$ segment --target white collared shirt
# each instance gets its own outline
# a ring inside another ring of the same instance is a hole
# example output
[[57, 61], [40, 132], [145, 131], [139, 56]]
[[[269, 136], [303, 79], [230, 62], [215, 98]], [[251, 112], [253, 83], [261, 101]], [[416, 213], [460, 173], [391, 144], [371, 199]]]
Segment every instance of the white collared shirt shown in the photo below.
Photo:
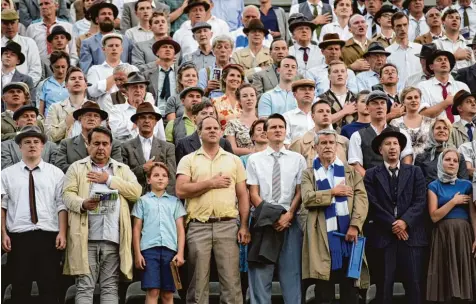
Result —
[[471, 60], [457, 60], [455, 66], [452, 71], [455, 72], [462, 68], [468, 67], [474, 64], [475, 62], [474, 54], [471, 48], [467, 47], [467, 42], [462, 35], [459, 36], [457, 41], [455, 43], [451, 40], [445, 35], [441, 38], [433, 41], [437, 48], [441, 50], [447, 51], [454, 54], [459, 48], [466, 49], [471, 51]]
[[[316, 84], [315, 96], [319, 96], [325, 92], [330, 89], [330, 82], [328, 79], [329, 76], [328, 71], [328, 66], [329, 65], [325, 64], [318, 67], [310, 68], [312, 69], [307, 70], [305, 74], [303, 74], [304, 78], [314, 80]], [[353, 92], [355, 92], [357, 88], [356, 87], [356, 77], [355, 73], [351, 69], [347, 69], [347, 88]]]
[[38, 221], [36, 225], [32, 223], [31, 218], [29, 200], [29, 170], [25, 169], [26, 165], [21, 159], [21, 161], [3, 170], [1, 175], [2, 185], [1, 189], [2, 203], [2, 208], [7, 210], [7, 219], [6, 223], [8, 231], [14, 233], [21, 233], [35, 230], [39, 230], [55, 232], [59, 231], [58, 213], [63, 210], [67, 210], [62, 199], [63, 181], [64, 173], [57, 167], [41, 160], [38, 166], [40, 168], [33, 171], [33, 175], [35, 187], [36, 209], [37, 207]]
[[420, 59], [414, 55], [419, 55], [422, 47], [422, 45], [414, 42], [409, 42], [408, 46], [406, 49], [396, 42], [386, 48], [386, 51], [392, 53], [387, 59], [387, 63], [392, 63], [396, 65], [398, 70], [399, 82], [399, 87], [403, 86], [406, 80], [409, 76], [419, 72], [422, 72], [422, 68], [420, 63]]
[[286, 137], [284, 143], [286, 144], [290, 144], [296, 139], [303, 136], [306, 132], [314, 128], [315, 124], [311, 116], [311, 112], [305, 113], [299, 108], [298, 108], [285, 112], [283, 115], [286, 121]]
[[317, 67], [325, 64], [325, 59], [320, 49], [317, 45], [311, 44], [307, 45], [308, 51], [307, 49], [308, 58], [309, 58], [306, 65], [303, 58], [304, 54], [304, 50], [300, 49], [302, 46], [297, 43], [296, 42], [293, 46], [289, 47], [289, 55], [295, 56], [298, 64], [298, 73], [305, 75], [306, 71], [314, 67]]
[[[118, 140], [123, 142], [130, 139], [135, 138], [138, 134], [138, 127], [133, 125], [135, 124], [129, 119], [136, 113], [136, 109], [128, 103], [122, 104], [117, 104], [113, 106], [113, 109], [109, 116], [109, 123], [114, 138]], [[166, 140], [164, 128], [163, 123], [163, 119], [159, 120], [154, 128], [154, 135], [158, 138], [164, 141]], [[159, 113], [158, 109], [154, 105], [154, 110]]]
[[[362, 140], [359, 132], [354, 132], [351, 137], [349, 142], [348, 155], [348, 164], [359, 164], [363, 167], [363, 155], [361, 147]], [[400, 132], [407, 138], [407, 143], [404, 149], [401, 151], [400, 160], [409, 155], [413, 155], [413, 151], [411, 138], [409, 134], [404, 130], [400, 128]], [[370, 126], [375, 132], [378, 136], [380, 134], [376, 128], [370, 123]], [[385, 125], [384, 130], [387, 126], [389, 125]]]
[[[466, 9], [469, 19], [469, 39], [467, 40], [472, 40], [474, 36], [476, 33], [476, 7], [474, 3], [470, 1], [470, 4], [467, 10]], [[464, 9], [461, 5], [457, 4], [453, 6], [459, 12], [461, 20], [460, 27], [462, 30], [464, 26]]]
[[[388, 163], [384, 161], [384, 165], [386, 169], [390, 176], [392, 176], [392, 172], [390, 170], [390, 164], [388, 164]], [[398, 178], [400, 167], [400, 162], [399, 160], [396, 166], [397, 169], [395, 173]]]
[[151, 30], [147, 30], [143, 28], [139, 25], [136, 26], [126, 30], [125, 35], [128, 39], [129, 38], [132, 42], [137, 43], [150, 40], [154, 38], [154, 34]]
[[[160, 98], [163, 88], [163, 86], [165, 78], [165, 73], [166, 71], [161, 67], [159, 67], [160, 71], [159, 73], [158, 84], [157, 89], [158, 87], [157, 98], [157, 103], [156, 103], [160, 114], [163, 116], [165, 115], [165, 112], [167, 101], [166, 99], [162, 99]], [[176, 89], [176, 76], [173, 64], [170, 68], [170, 71], [168, 75], [169, 79], [170, 87], [170, 96], [174, 96], [177, 95]]]
[[140, 140], [144, 158], [147, 162], [150, 158], [150, 152], [151, 152], [153, 136], [146, 138], [142, 137], [139, 133], [139, 138]]
[[424, 72], [418, 72], [408, 77], [405, 83], [404, 87], [414, 86], [415, 88], [420, 82], [428, 80], [427, 79], [426, 76]]
[[4, 73], [2, 69], [2, 76], [1, 80], [2, 80], [1, 86], [4, 87], [11, 82], [14, 74], [16, 70], [17, 69], [14, 69], [8, 73]]
[[[373, 37], [372, 29], [372, 25], [374, 21], [374, 17], [368, 13], [364, 17], [366, 21], [368, 26], [367, 33], [367, 39], [371, 40]], [[381, 27], [376, 23], [375, 22], [376, 27], [376, 31], [375, 34], [377, 34], [381, 33]]]
[[[88, 87], [88, 91], [89, 95], [93, 98], [97, 98], [107, 93], [115, 93], [118, 89], [115, 84], [106, 92], [107, 82], [107, 78], [113, 75], [114, 67], [110, 66], [105, 60], [101, 65], [92, 65], [88, 71], [87, 77], [88, 83], [92, 83], [92, 86]], [[137, 67], [132, 66], [134, 71], [138, 71]], [[119, 64], [122, 65], [123, 64], [122, 60]]]
[[408, 35], [409, 41], [413, 41], [415, 40], [417, 36], [415, 30], [416, 32], [417, 24], [419, 23], [420, 28], [420, 32], [418, 36], [422, 35], [430, 31], [430, 29], [426, 21], [426, 19], [424, 15], [418, 20], [410, 14], [409, 15], [409, 24]]
[[[442, 93], [442, 88], [440, 85], [441, 82], [434, 77], [430, 79], [419, 83], [417, 86], [422, 92], [421, 102], [419, 111], [422, 111], [423, 109], [431, 107], [438, 104], [444, 100]], [[447, 89], [448, 94], [453, 96], [460, 90], [465, 90], [470, 92], [469, 87], [464, 83], [456, 80], [450, 75], [449, 77]], [[446, 111], [444, 110], [440, 113], [439, 117], [443, 118], [447, 118]], [[459, 120], [459, 115], [454, 115], [455, 122]]]
[[306, 168], [306, 162], [304, 158], [301, 154], [288, 150], [284, 147], [279, 151], [281, 155], [279, 159], [281, 183], [281, 195], [278, 202], [273, 201], [272, 196], [272, 182], [273, 168], [275, 160], [272, 154], [276, 152], [268, 146], [266, 150], [252, 154], [248, 159], [246, 168], [247, 174], [247, 185], [259, 185], [260, 197], [267, 202], [280, 205], [288, 211], [295, 194], [296, 185], [301, 185], [302, 173]]
[[[39, 52], [38, 48], [35, 41], [28, 37], [24, 37], [17, 34], [12, 40], [20, 45], [22, 53], [24, 54], [26, 59], [24, 63], [16, 67], [19, 72], [23, 74], [28, 75], [33, 79], [34, 86], [36, 86], [40, 80], [42, 76], [42, 64], [40, 56], [38, 56]], [[9, 40], [9, 39], [2, 35], [1, 43], [1, 47], [5, 47]]]
[[474, 128], [475, 128], [473, 123], [469, 121], [463, 120], [465, 119], [460, 119], [460, 123], [465, 127], [466, 131], [467, 129], [466, 125], [469, 123], [471, 126], [471, 130], [474, 134]]
[[331, 23], [327, 24], [322, 27], [319, 39], [319, 41], [322, 41], [325, 34], [332, 33], [336, 33], [338, 34], [340, 39], [346, 41], [353, 37], [352, 33], [349, 30], [349, 28], [347, 24], [343, 29], [340, 25], [338, 21], [336, 21]]

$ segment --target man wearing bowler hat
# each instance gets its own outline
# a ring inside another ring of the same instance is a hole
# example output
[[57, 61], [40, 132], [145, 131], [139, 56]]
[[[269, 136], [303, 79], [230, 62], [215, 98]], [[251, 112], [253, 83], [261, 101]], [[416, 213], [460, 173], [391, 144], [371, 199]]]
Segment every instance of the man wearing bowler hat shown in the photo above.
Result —
[[422, 71], [414, 74], [408, 77], [405, 83], [405, 87], [413, 86], [417, 86], [420, 82], [427, 80], [433, 77], [433, 73], [428, 70], [427, 67], [426, 63], [427, 59], [431, 54], [437, 50], [436, 45], [433, 43], [429, 43], [431, 44], [426, 44], [422, 45], [422, 48], [419, 54], [415, 55], [416, 57], [420, 58], [420, 62], [422, 69]]
[[367, 238], [366, 249], [366, 254], [371, 266], [370, 271], [377, 288], [376, 303], [392, 303], [393, 286], [396, 279], [400, 277], [405, 289], [405, 303], [419, 304], [423, 303], [424, 279], [423, 269], [425, 248], [428, 244], [427, 234], [425, 228], [427, 213], [425, 180], [421, 168], [400, 162], [400, 154], [407, 143], [407, 137], [398, 131], [392, 130], [385, 130], [372, 140], [371, 148], [374, 153], [381, 155], [384, 162], [366, 171], [364, 182], [368, 194], [369, 210], [364, 230]]
[[[471, 91], [471, 93], [476, 94], [476, 63], [466, 68], [459, 69], [455, 77], [456, 80], [466, 83], [469, 87]], [[471, 48], [473, 52], [473, 54], [475, 54], [476, 48], [476, 35], [475, 37], [470, 44], [466, 45]]]
[[476, 115], [476, 101], [474, 95], [464, 90], [461, 90], [454, 95], [453, 102], [452, 111], [453, 115], [459, 115], [460, 120], [454, 123], [451, 132], [448, 143], [453, 145], [454, 147], [459, 148], [463, 143], [471, 142], [475, 139], [474, 134], [475, 126], [473, 122], [474, 118]]

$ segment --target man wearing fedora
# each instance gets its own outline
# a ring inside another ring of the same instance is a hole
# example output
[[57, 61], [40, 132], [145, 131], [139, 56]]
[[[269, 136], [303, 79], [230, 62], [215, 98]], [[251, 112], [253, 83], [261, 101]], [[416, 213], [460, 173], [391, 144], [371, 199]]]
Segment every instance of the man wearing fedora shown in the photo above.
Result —
[[[140, 24], [140, 18], [137, 16], [135, 8], [136, 1], [132, 2], [125, 2], [120, 13], [117, 17], [120, 19], [120, 28], [122, 33], [125, 34], [127, 30], [135, 27]], [[167, 13], [165, 14], [170, 15], [170, 7], [164, 1], [156, 0], [149, 0], [148, 2], [151, 4], [152, 10]]]
[[[20, 149], [18, 145], [14, 139], [9, 139], [1, 143], [1, 162], [2, 170], [17, 163], [21, 161], [22, 158]], [[35, 106], [31, 105], [24, 105], [13, 114], [13, 119], [16, 123], [18, 130], [22, 130], [23, 127], [28, 126], [38, 126], [38, 121], [39, 111]], [[54, 164], [56, 153], [57, 145], [49, 141], [47, 141], [44, 146], [41, 156], [44, 162]]]
[[166, 165], [170, 173], [169, 183], [167, 187], [167, 193], [175, 195], [175, 176], [176, 170], [175, 153], [175, 149], [174, 145], [159, 139], [154, 134], [154, 128], [157, 123], [161, 123], [161, 116], [155, 111], [150, 103], [144, 102], [138, 106], [137, 111], [130, 119], [137, 125], [138, 135], [134, 138], [122, 144], [122, 154], [124, 163], [128, 165], [136, 176], [138, 181], [141, 185], [145, 194], [148, 186], [147, 181], [147, 174], [155, 162], [161, 162]]
[[[67, 53], [70, 57], [70, 66], [77, 66], [79, 59], [77, 52], [77, 48], [75, 46], [74, 50], [71, 50], [68, 45], [72, 39], [72, 35], [64, 29], [64, 27], [60, 25], [55, 25], [51, 27], [50, 33], [47, 37], [47, 41], [51, 44], [51, 52], [56, 51], [62, 51]], [[45, 58], [42, 58], [43, 68], [43, 73], [44, 77], [48, 77], [53, 75], [50, 64], [49, 56]]]
[[392, 44], [395, 38], [395, 33], [392, 26], [391, 22], [391, 18], [393, 14], [397, 12], [397, 10], [388, 5], [384, 5], [375, 15], [375, 23], [381, 27], [381, 32], [373, 36], [371, 42], [378, 42], [385, 48]]
[[17, 11], [13, 9], [4, 9], [1, 13], [1, 22], [2, 28], [1, 32], [2, 36], [1, 41], [1, 46], [5, 47], [8, 42], [12, 41], [19, 44], [25, 57], [25, 61], [17, 67], [18, 71], [26, 75], [28, 75], [33, 78], [33, 83], [36, 87], [42, 76], [41, 60], [36, 42], [33, 39], [19, 35], [19, 16]]
[[21, 161], [3, 170], [1, 175], [2, 185], [1, 189], [2, 205], [2, 250], [8, 253], [8, 266], [11, 271], [11, 303], [18, 304], [31, 302], [30, 296], [33, 281], [37, 282], [40, 303], [59, 303], [59, 287], [61, 283], [60, 271], [60, 252], [66, 248], [67, 218], [67, 209], [61, 197], [64, 175], [62, 171], [53, 165], [42, 160], [42, 153], [47, 139], [38, 126], [26, 126], [15, 136], [15, 141], [21, 151]]
[[12, 82], [22, 82], [27, 84], [32, 95], [31, 102], [36, 105], [36, 90], [31, 76], [22, 73], [16, 68], [25, 62], [25, 57], [19, 44], [13, 41], [12, 41], [1, 47], [2, 73], [1, 83], [3, 87]]
[[[88, 156], [87, 148], [88, 146], [88, 134], [93, 128], [98, 127], [108, 118], [108, 113], [100, 109], [100, 107], [94, 102], [88, 101], [83, 104], [81, 108], [74, 111], [73, 114], [73, 118], [81, 124], [81, 134], [71, 138], [63, 139], [60, 143], [56, 152], [55, 165], [60, 168], [63, 172], [67, 172], [71, 164]], [[112, 148], [111, 157], [117, 161], [122, 162], [121, 147], [120, 143], [114, 139], [111, 144]]]
[[437, 50], [436, 45], [432, 43], [422, 45], [422, 48], [419, 54], [414, 55], [420, 59], [420, 64], [422, 68], [422, 71], [409, 76], [406, 81], [404, 87], [414, 86], [415, 87], [421, 82], [429, 79], [433, 77], [433, 73], [428, 70], [426, 63], [427, 59], [431, 54]]
[[244, 28], [243, 33], [248, 36], [249, 43], [248, 47], [235, 51], [232, 56], [231, 63], [238, 64], [244, 68], [246, 77], [251, 80], [253, 74], [259, 72], [267, 67], [267, 66], [272, 65], [272, 59], [269, 54], [269, 48], [262, 45], [266, 35], [269, 35], [269, 31], [265, 29], [263, 24], [259, 19], [255, 19], [248, 22], [248, 27]]
[[149, 102], [145, 100], [147, 86], [149, 85], [149, 82], [140, 72], [130, 73], [127, 83], [124, 84], [127, 91], [127, 103], [114, 105], [112, 110], [111, 110], [109, 122], [114, 138], [122, 142], [123, 142], [136, 137], [138, 133], [137, 125], [135, 123], [136, 114], [141, 104], [146, 103], [140, 108], [145, 109], [144, 106], [150, 112], [156, 112], [157, 121], [158, 121], [154, 128], [154, 135], [161, 140], [165, 140], [165, 134], [163, 120], [158, 108], [154, 106]]
[[453, 114], [452, 109], [454, 96], [458, 91], [463, 90], [470, 92], [469, 88], [464, 82], [456, 81], [450, 73], [456, 62], [454, 55], [450, 52], [441, 50], [437, 50], [430, 55], [426, 61], [427, 70], [431, 72], [435, 75], [428, 80], [420, 82], [417, 86], [422, 92], [422, 95], [420, 109], [420, 114], [431, 118], [440, 117], [449, 119], [453, 123], [459, 118]]
[[204, 68], [213, 66], [216, 60], [215, 55], [212, 51], [211, 38], [213, 34], [211, 31], [211, 25], [205, 22], [197, 22], [192, 28], [193, 37], [197, 41], [198, 45], [198, 49], [191, 53], [184, 55], [182, 62], [193, 62], [195, 65], [198, 71]]
[[[245, 48], [249, 46], [249, 42], [248, 35], [244, 31], [249, 25], [252, 20], [260, 20], [261, 14], [259, 8], [253, 5], [247, 5], [243, 10], [242, 17], [241, 22], [242, 20], [242, 26], [230, 33], [230, 34], [234, 40], [235, 44], [235, 51]], [[273, 36], [269, 32], [265, 34], [263, 41], [263, 46], [269, 48], [271, 43], [273, 40]]]
[[[118, 15], [118, 9], [114, 4], [103, 1], [97, 1], [89, 10], [92, 20], [99, 25], [99, 32], [91, 37], [84, 40], [81, 45], [80, 58], [79, 66], [86, 74], [92, 65], [101, 65], [106, 60], [103, 45], [103, 37], [108, 34], [114, 33], [114, 21]], [[129, 63], [132, 49], [132, 44], [127, 37], [122, 37], [122, 49], [120, 55], [120, 60], [124, 63]]]
[[346, 41], [345, 45], [342, 49], [342, 57], [346, 65], [356, 73], [364, 71], [368, 71], [370, 67], [367, 61], [363, 57], [371, 41], [366, 36], [368, 26], [366, 22], [364, 17], [358, 14], [354, 14], [349, 20], [349, 29], [352, 34], [352, 38]]
[[433, 41], [443, 37], [444, 32], [442, 26], [442, 12], [435, 7], [432, 7], [426, 12], [425, 16], [429, 29], [429, 31], [415, 38], [415, 42], [423, 45], [432, 43]]
[[[455, 77], [456, 80], [466, 83], [469, 87], [471, 91], [471, 93], [475, 94], [476, 92], [476, 63], [466, 68], [459, 69]], [[473, 37], [472, 43], [468, 44], [467, 46], [471, 48], [474, 54], [476, 50], [476, 35], [474, 39]]]
[[461, 90], [454, 95], [452, 110], [453, 115], [459, 115], [460, 120], [454, 123], [449, 138], [448, 143], [453, 145], [454, 147], [459, 148], [463, 144], [468, 142], [472, 142], [474, 138], [474, 132], [475, 126], [473, 120], [476, 115], [476, 103], [475, 96], [468, 92], [469, 91]]
[[419, 167], [407, 164], [401, 161], [401, 152], [407, 144], [407, 137], [398, 131], [390, 130], [385, 130], [372, 140], [371, 147], [373, 153], [380, 155], [384, 162], [366, 171], [364, 182], [368, 194], [369, 210], [364, 229], [367, 238], [366, 247], [366, 254], [371, 267], [371, 276], [376, 285], [376, 303], [392, 303], [393, 287], [397, 277], [401, 279], [405, 289], [405, 303], [419, 304], [423, 303], [424, 289], [424, 269], [425, 251], [428, 244], [427, 233], [425, 227], [427, 212], [425, 179]]
[[383, 66], [387, 63], [387, 59], [392, 53], [387, 52], [383, 46], [383, 45], [378, 42], [372, 42], [369, 46], [363, 57], [370, 65], [370, 70], [368, 71], [362, 72], [357, 75], [355, 80], [357, 88], [356, 92], [359, 92], [363, 90], [372, 90], [372, 86], [380, 83], [380, 71]]

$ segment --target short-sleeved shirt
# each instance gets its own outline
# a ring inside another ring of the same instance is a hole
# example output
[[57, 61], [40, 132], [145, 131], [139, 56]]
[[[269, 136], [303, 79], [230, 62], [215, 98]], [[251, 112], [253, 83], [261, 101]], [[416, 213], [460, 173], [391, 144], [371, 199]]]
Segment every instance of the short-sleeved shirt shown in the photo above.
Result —
[[[450, 201], [458, 193], [466, 195], [472, 195], [472, 184], [467, 180], [457, 179], [454, 185], [449, 183], [443, 183], [439, 180], [435, 180], [428, 185], [428, 189], [436, 195], [438, 199], [438, 208], [440, 208]], [[453, 208], [443, 219], [469, 219], [469, 214], [468, 205], [458, 205]]]
[[191, 182], [195, 183], [207, 180], [220, 173], [231, 178], [231, 185], [227, 188], [215, 189], [208, 191], [200, 196], [192, 198], [186, 200], [187, 222], [193, 219], [204, 222], [211, 217], [238, 217], [238, 211], [236, 205], [236, 194], [235, 185], [246, 180], [246, 173], [244, 167], [240, 158], [220, 148], [216, 156], [212, 159], [202, 148], [182, 158], [177, 167], [177, 175], [184, 175], [190, 177]]
[[48, 110], [51, 105], [62, 101], [68, 98], [69, 94], [68, 90], [65, 86], [65, 81], [61, 85], [54, 77], [50, 77], [46, 79], [46, 80], [42, 88], [41, 95], [40, 99], [44, 101], [45, 105], [45, 117], [47, 116]]
[[180, 200], [176, 197], [165, 193], [159, 197], [154, 192], [148, 192], [140, 198], [134, 206], [132, 213], [133, 216], [143, 221], [142, 226], [140, 245], [141, 251], [154, 247], [166, 247], [171, 250], [177, 251], [177, 235], [176, 220], [186, 215], [186, 212]]

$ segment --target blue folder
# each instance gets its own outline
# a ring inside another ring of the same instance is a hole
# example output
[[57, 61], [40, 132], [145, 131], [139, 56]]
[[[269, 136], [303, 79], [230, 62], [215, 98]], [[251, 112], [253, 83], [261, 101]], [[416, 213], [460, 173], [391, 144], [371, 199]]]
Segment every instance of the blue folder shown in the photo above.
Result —
[[[347, 274], [347, 278], [359, 279], [360, 277], [364, 254], [366, 238], [364, 237], [358, 236], [358, 240], [357, 245], [354, 241], [352, 244], [351, 256], [350, 256], [348, 269]], [[340, 237], [345, 237], [345, 234], [335, 232], [332, 233]]]

